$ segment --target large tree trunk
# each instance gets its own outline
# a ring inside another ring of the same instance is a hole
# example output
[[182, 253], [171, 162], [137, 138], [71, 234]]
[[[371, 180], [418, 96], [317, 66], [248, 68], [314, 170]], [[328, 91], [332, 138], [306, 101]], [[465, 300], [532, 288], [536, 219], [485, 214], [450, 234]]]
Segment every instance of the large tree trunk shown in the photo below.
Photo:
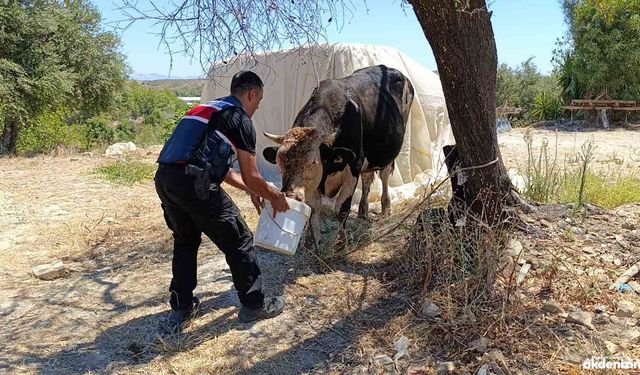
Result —
[[19, 129], [19, 122], [18, 118], [7, 113], [4, 119], [4, 126], [0, 146], [0, 155], [15, 155], [17, 150], [17, 144]]
[[484, 0], [455, 1], [451, 0], [409, 0], [428, 40], [433, 50], [447, 105], [448, 112], [457, 147], [463, 167], [482, 166], [498, 159], [495, 164], [463, 172], [469, 179], [464, 183], [465, 203], [473, 213], [481, 216], [490, 223], [496, 223], [502, 216], [503, 206], [511, 191], [511, 184], [502, 161], [498, 145], [495, 119], [497, 55], [496, 46], [489, 13]]

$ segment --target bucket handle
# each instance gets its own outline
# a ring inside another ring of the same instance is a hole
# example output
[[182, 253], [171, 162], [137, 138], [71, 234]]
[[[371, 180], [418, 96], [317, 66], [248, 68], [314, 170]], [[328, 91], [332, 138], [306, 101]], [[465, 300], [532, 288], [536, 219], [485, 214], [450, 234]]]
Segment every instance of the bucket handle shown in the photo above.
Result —
[[[267, 211], [268, 215], [267, 215], [276, 226], [284, 232], [294, 236], [297, 236], [302, 234], [302, 232], [299, 234], [289, 231], [283, 228], [277, 223], [273, 217], [268, 211], [269, 211], [266, 206], [265, 209]], [[306, 223], [305, 226], [306, 228]], [[303, 230], [304, 232], [304, 227]]]

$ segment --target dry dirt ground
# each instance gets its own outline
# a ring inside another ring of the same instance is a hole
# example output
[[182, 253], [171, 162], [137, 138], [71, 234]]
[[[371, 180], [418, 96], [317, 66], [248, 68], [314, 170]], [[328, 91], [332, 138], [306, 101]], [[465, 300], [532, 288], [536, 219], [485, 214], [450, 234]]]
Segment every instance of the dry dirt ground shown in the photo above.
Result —
[[[582, 360], [615, 352], [640, 359], [638, 311], [621, 309], [623, 299], [640, 304], [637, 293], [608, 290], [609, 285], [640, 258], [640, 205], [628, 205], [607, 213], [593, 210], [583, 219], [562, 206], [525, 217], [523, 227], [514, 235], [525, 250], [515, 262], [530, 265], [530, 271], [493, 324], [472, 326], [465, 332], [456, 331], [446, 320], [421, 318], [419, 294], [395, 282], [390, 267], [397, 249], [406, 246], [404, 232], [383, 238], [348, 257], [325, 265], [306, 251], [289, 257], [258, 249], [267, 294], [284, 294], [288, 309], [278, 318], [249, 325], [235, 321], [239, 305], [223, 255], [205, 238], [200, 249], [197, 293], [203, 302], [195, 320], [180, 336], [160, 337], [156, 326], [168, 314], [167, 295], [171, 266], [171, 236], [163, 220], [152, 180], [129, 187], [112, 185], [91, 172], [113, 160], [91, 155], [59, 155], [28, 158], [0, 159], [0, 359], [0, 373], [57, 374], [233, 374], [322, 374], [435, 373], [440, 361], [450, 361], [459, 373], [475, 373], [483, 363], [497, 363], [502, 368], [487, 372], [519, 374], [583, 373]], [[579, 133], [558, 132], [561, 145], [571, 150], [575, 138], [594, 136], [604, 161], [613, 152], [634, 168], [638, 168], [633, 147], [640, 145], [640, 132], [631, 129]], [[499, 136], [507, 166], [517, 166], [525, 156], [521, 129]], [[68, 269], [65, 277], [50, 281], [39, 280], [30, 275], [33, 266], [62, 259]], [[247, 197], [228, 189], [254, 230], [258, 216]], [[458, 350], [479, 335], [489, 338], [488, 354]], [[403, 336], [408, 339], [407, 354], [388, 365], [381, 354], [393, 358], [397, 351], [394, 345]], [[567, 323], [567, 315], [581, 311], [593, 319], [592, 324]], [[452, 335], [451, 343], [437, 345], [427, 333], [437, 331]], [[158, 147], [140, 151], [131, 157], [153, 163]], [[557, 300], [566, 312], [550, 313], [540, 310], [549, 299]], [[534, 139], [555, 138], [553, 131], [535, 130]], [[394, 211], [410, 210], [412, 202], [394, 206]]]

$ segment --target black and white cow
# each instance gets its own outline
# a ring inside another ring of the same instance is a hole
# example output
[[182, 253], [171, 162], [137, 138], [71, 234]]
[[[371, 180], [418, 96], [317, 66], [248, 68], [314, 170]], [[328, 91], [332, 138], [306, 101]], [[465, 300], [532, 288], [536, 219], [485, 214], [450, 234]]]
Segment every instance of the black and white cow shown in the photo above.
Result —
[[388, 192], [388, 179], [394, 169], [394, 161], [402, 147], [406, 125], [414, 96], [414, 89], [410, 81], [398, 70], [382, 65], [361, 68], [345, 78], [323, 80], [297, 115], [291, 129], [283, 135], [263, 134], [280, 146], [264, 148], [263, 155], [267, 161], [277, 164], [282, 174], [282, 190], [290, 197], [306, 203], [312, 208], [311, 226], [316, 243], [320, 240], [319, 215], [322, 197], [336, 198], [334, 209], [339, 210], [343, 230], [349, 213], [352, 199], [359, 176], [362, 175], [362, 195], [357, 216], [366, 218], [368, 214], [368, 196], [375, 171], [379, 172], [383, 187], [382, 202], [383, 215], [390, 212], [390, 200]]

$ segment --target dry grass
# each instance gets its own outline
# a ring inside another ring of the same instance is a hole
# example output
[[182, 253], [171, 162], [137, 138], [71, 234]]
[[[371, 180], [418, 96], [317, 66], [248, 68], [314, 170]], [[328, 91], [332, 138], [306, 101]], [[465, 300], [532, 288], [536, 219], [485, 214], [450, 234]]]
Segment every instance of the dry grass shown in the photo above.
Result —
[[[0, 253], [4, 268], [0, 275], [0, 307], [13, 306], [3, 317], [6, 328], [0, 336], [7, 344], [0, 353], [11, 372], [28, 373], [288, 374], [311, 373], [331, 374], [405, 372], [409, 366], [423, 367], [425, 373], [434, 373], [437, 361], [455, 360], [457, 370], [475, 373], [480, 365], [493, 359], [468, 349], [470, 342], [482, 336], [490, 338], [489, 351], [500, 350], [506, 362], [493, 358], [503, 371], [513, 374], [585, 373], [576, 360], [605, 352], [603, 341], [618, 334], [599, 326], [594, 330], [567, 323], [559, 316], [540, 313], [540, 303], [549, 297], [591, 312], [597, 304], [606, 304], [613, 312], [620, 296], [607, 290], [609, 282], [636, 259], [630, 230], [621, 229], [626, 221], [640, 224], [640, 213], [627, 208], [611, 213], [590, 212], [582, 222], [567, 209], [523, 218], [526, 225], [521, 231], [505, 233], [498, 228], [443, 229], [442, 221], [431, 227], [427, 209], [446, 205], [441, 191], [393, 206], [390, 218], [373, 215], [372, 223], [349, 219], [347, 249], [337, 250], [329, 246], [317, 254], [301, 250], [292, 258], [259, 250], [267, 294], [284, 294], [288, 308], [281, 317], [246, 327], [235, 320], [238, 304], [223, 256], [205, 237], [200, 252], [198, 293], [204, 301], [200, 313], [182, 335], [159, 338], [155, 327], [167, 313], [166, 292], [170, 277], [171, 237], [164, 223], [152, 184], [144, 181], [131, 187], [110, 185], [91, 175], [91, 171], [108, 160], [79, 157], [75, 162], [64, 158], [17, 159], [0, 175], [0, 228], [11, 239], [9, 250]], [[31, 266], [64, 256], [72, 270], [65, 279], [43, 283], [28, 276]], [[504, 253], [504, 245], [515, 238], [524, 244], [526, 262], [534, 265], [520, 286], [514, 283], [520, 260]], [[408, 355], [383, 369], [371, 364], [375, 355], [395, 355], [394, 343], [403, 335], [409, 339]], [[253, 230], [259, 217], [245, 195], [228, 189]], [[335, 238], [338, 219], [326, 211], [321, 229], [328, 239]], [[428, 319], [419, 314], [425, 299], [437, 304], [442, 310], [440, 318]], [[602, 266], [601, 256], [622, 257], [622, 265]], [[620, 349], [623, 354], [640, 356], [636, 345]], [[626, 250], [616, 245], [618, 232], [631, 247]], [[138, 160], [149, 162], [154, 157], [141, 152]], [[38, 180], [48, 181], [46, 190], [36, 186]], [[419, 216], [423, 225], [415, 227]]]

